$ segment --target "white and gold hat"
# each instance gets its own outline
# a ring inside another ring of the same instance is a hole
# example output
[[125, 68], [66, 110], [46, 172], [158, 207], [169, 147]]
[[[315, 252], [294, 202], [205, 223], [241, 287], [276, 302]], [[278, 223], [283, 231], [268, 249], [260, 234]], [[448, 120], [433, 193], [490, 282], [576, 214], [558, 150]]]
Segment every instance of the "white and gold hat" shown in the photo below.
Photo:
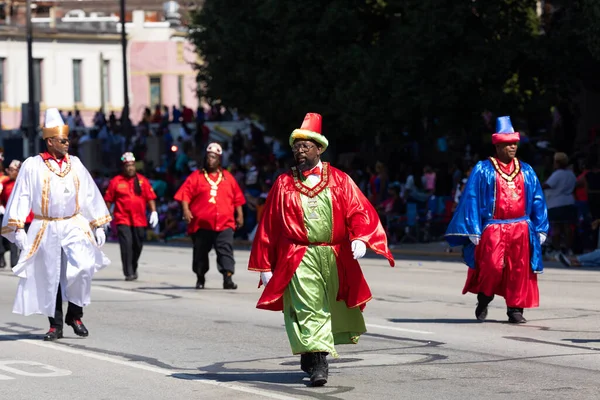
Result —
[[58, 109], [56, 108], [48, 108], [45, 113], [45, 125], [42, 129], [43, 133], [43, 140], [50, 138], [57, 137], [68, 137], [69, 133], [69, 129], [68, 125], [65, 125], [63, 120]]

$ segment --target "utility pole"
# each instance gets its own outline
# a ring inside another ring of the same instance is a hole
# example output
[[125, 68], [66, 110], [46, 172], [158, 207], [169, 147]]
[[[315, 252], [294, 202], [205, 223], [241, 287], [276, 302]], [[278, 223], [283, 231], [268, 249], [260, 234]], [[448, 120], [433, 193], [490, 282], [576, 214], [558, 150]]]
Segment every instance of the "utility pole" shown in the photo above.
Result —
[[28, 79], [28, 98], [29, 96], [28, 106], [27, 136], [29, 140], [29, 152], [28, 156], [33, 156], [35, 152], [36, 131], [35, 122], [40, 116], [34, 117], [35, 109], [34, 105], [35, 99], [35, 90], [34, 86], [35, 84], [33, 66], [32, 41], [33, 41], [32, 32], [31, 9], [31, 0], [27, 0], [26, 5], [26, 29], [27, 51]]
[[121, 117], [122, 129], [122, 133], [126, 139], [131, 135], [131, 131], [129, 115], [129, 106], [128, 83], [127, 54], [126, 18], [126, 9], [125, 0], [120, 0], [121, 33], [122, 51], [123, 73], [124, 106]]

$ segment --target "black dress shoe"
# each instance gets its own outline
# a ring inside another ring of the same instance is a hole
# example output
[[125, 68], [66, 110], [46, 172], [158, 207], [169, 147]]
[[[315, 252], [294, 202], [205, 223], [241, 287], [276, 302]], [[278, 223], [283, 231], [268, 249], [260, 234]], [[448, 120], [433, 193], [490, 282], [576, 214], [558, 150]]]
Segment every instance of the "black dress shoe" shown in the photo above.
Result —
[[61, 328], [57, 328], [51, 327], [47, 333], [45, 335], [43, 339], [45, 341], [55, 341], [58, 339], [63, 338], [63, 332]]
[[132, 280], [137, 280], [138, 278], [138, 274], [136, 273], [135, 272], [132, 276]]
[[205, 285], [205, 278], [203, 277], [198, 277], [197, 280], [196, 285], [196, 289], [204, 289]]
[[127, 276], [125, 277], [125, 281], [131, 281], [135, 280], [134, 276], [132, 274], [131, 276]]
[[235, 290], [238, 286], [233, 281], [231, 277], [232, 276], [225, 276], [224, 279], [223, 285], [223, 289]]
[[525, 323], [528, 321], [524, 318], [523, 313], [523, 309], [521, 308], [508, 308], [507, 310], [507, 314], [509, 318], [508, 322], [510, 323], [517, 324]]
[[66, 324], [72, 327], [74, 331], [75, 334], [82, 337], [86, 337], [90, 334], [89, 333], [87, 329], [81, 320], [77, 319], [70, 322], [66, 322]]

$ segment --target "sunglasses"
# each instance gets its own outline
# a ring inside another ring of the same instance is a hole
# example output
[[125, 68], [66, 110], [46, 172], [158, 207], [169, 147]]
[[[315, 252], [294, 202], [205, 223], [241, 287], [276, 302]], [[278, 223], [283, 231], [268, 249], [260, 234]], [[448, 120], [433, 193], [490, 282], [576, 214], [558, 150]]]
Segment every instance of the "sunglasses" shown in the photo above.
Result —
[[64, 145], [70, 142], [70, 140], [68, 139], [53, 139], [59, 142], [60, 144]]

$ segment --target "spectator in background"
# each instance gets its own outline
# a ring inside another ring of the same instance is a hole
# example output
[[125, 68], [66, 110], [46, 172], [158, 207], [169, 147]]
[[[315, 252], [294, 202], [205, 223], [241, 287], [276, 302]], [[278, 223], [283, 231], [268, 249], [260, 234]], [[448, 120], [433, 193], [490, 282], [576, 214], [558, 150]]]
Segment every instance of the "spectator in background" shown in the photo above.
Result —
[[550, 223], [552, 234], [552, 245], [555, 251], [562, 250], [572, 256], [573, 233], [572, 226], [577, 223], [577, 210], [575, 206], [575, 199], [573, 194], [576, 186], [577, 179], [573, 171], [568, 168], [569, 164], [569, 160], [567, 154], [560, 152], [554, 154], [554, 171], [548, 179], [541, 187], [545, 190], [545, 194], [548, 211], [548, 219]]
[[155, 110], [150, 123], [157, 124], [161, 123], [162, 119], [163, 119], [161, 111], [161, 107], [160, 105], [156, 105], [155, 108]]
[[[586, 254], [578, 256], [568, 256], [561, 252], [558, 256], [559, 261], [564, 265], [568, 267], [600, 267], [600, 248]], [[591, 227], [594, 230], [598, 230], [600, 223], [600, 218], [592, 222]]]
[[425, 191], [431, 194], [435, 193], [436, 183], [436, 174], [431, 167], [432, 166], [426, 165], [423, 170], [423, 184]]
[[114, 219], [117, 229], [120, 247], [123, 272], [126, 281], [132, 281], [137, 279], [138, 262], [141, 255], [147, 225], [146, 216], [146, 205], [151, 211], [149, 223], [153, 229], [159, 222], [155, 203], [156, 195], [147, 178], [137, 172], [135, 166], [135, 156], [131, 153], [126, 151], [121, 158], [123, 165], [123, 172], [112, 179], [104, 196], [108, 210], [114, 204]]
[[235, 262], [233, 254], [233, 247], [234, 229], [243, 227], [244, 221], [242, 207], [245, 203], [244, 195], [231, 174], [221, 168], [220, 159], [222, 148], [218, 143], [212, 143], [207, 147], [203, 170], [191, 174], [173, 197], [182, 205], [184, 219], [188, 224], [188, 235], [192, 237], [194, 251], [192, 269], [197, 276], [196, 289], [204, 289], [205, 283], [205, 275], [209, 269], [209, 261], [208, 254], [214, 246], [217, 256], [217, 268], [223, 276], [223, 289], [237, 289], [237, 285], [233, 282], [232, 277], [235, 271]]
[[[585, 176], [585, 184], [587, 191], [589, 209], [592, 221], [600, 219], [600, 166], [598, 162], [598, 151], [596, 148], [592, 148], [590, 156], [587, 163], [589, 168], [588, 172]], [[600, 235], [598, 235], [599, 230], [595, 230], [595, 234], [598, 238], [595, 240], [596, 248], [600, 248]]]

